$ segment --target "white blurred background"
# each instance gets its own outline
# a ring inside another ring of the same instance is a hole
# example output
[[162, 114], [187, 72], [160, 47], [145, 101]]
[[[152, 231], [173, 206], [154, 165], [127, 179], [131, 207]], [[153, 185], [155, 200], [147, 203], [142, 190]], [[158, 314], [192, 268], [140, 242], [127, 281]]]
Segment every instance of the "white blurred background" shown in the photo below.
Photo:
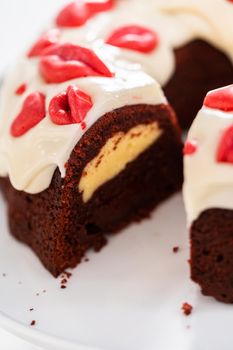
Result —
[[3, 72], [10, 62], [14, 61], [17, 56], [26, 49], [35, 38], [37, 38], [37, 34], [40, 33], [47, 24], [54, 16], [57, 10], [64, 4], [70, 2], [67, 0], [0, 0], [0, 72]]
[[[0, 77], [3, 76], [8, 66], [14, 62], [20, 54], [24, 51], [43, 29], [43, 28], [53, 17], [56, 12], [63, 4], [69, 2], [66, 0], [0, 0]], [[0, 349], [3, 350], [40, 350], [39, 349], [21, 340], [14, 336], [9, 334], [0, 328]]]

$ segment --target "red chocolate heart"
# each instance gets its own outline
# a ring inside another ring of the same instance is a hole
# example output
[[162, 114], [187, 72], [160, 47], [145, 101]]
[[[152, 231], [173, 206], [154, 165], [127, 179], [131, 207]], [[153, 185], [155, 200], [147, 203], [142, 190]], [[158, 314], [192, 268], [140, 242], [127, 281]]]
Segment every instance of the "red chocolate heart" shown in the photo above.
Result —
[[217, 160], [218, 162], [233, 163], [233, 126], [231, 126], [225, 130], [219, 144], [217, 152]]
[[67, 91], [59, 94], [52, 99], [49, 106], [49, 112], [51, 119], [55, 124], [60, 125], [64, 125], [80, 123], [85, 125], [84, 120], [89, 110], [92, 108], [93, 104], [90, 96], [75, 86], [68, 86]]
[[20, 112], [13, 122], [11, 126], [11, 135], [15, 137], [18, 137], [23, 135], [45, 118], [46, 113], [45, 108], [45, 95], [39, 92], [35, 92], [28, 95], [23, 104], [22, 110]]
[[92, 1], [78, 0], [71, 3], [64, 7], [58, 15], [56, 19], [56, 24], [60, 27], [77, 27], [85, 24], [87, 20], [99, 12], [106, 11], [112, 8], [114, 4], [114, 0], [102, 0], [101, 2], [97, 1]]
[[107, 67], [93, 51], [87, 48], [75, 45], [69, 44], [57, 44], [43, 51], [40, 60], [40, 71], [47, 83], [59, 83], [76, 78], [82, 77], [93, 76], [99, 76], [112, 77], [113, 75]]
[[143, 27], [138, 25], [127, 25], [129, 26], [124, 26], [117, 29], [110, 35], [106, 41], [109, 44], [115, 46], [145, 53], [149, 53], [153, 51], [157, 47], [159, 43], [159, 37], [155, 32], [148, 28]]
[[183, 150], [183, 154], [187, 156], [187, 155], [191, 155], [195, 153], [197, 150], [197, 145], [196, 141], [187, 140], [185, 143]]
[[40, 55], [43, 50], [57, 43], [59, 37], [60, 31], [57, 29], [51, 29], [42, 35], [39, 39], [30, 50], [28, 53], [28, 57], [35, 57]]
[[215, 90], [212, 91], [208, 93], [204, 100], [204, 106], [214, 109], [216, 109], [227, 112], [232, 112], [233, 110], [233, 85], [229, 85], [229, 86]]

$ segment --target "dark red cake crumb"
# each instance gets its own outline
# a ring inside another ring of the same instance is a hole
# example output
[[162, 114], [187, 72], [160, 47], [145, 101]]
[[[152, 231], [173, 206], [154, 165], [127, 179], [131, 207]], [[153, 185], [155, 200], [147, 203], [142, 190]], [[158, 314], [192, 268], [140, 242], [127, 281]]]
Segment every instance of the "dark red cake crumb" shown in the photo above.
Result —
[[60, 277], [61, 277], [60, 286], [61, 289], [66, 289], [67, 287], [68, 280], [69, 280], [72, 275], [72, 273], [65, 271], [66, 272], [62, 273]]
[[35, 326], [36, 322], [35, 320], [32, 320], [30, 325], [33, 326]]
[[184, 314], [187, 316], [188, 316], [192, 313], [193, 309], [193, 306], [186, 302], [185, 303], [184, 302], [182, 306], [181, 310], [182, 309]]
[[176, 247], [173, 247], [173, 252], [176, 253], [178, 252], [180, 248], [178, 246], [174, 246]]
[[89, 258], [85, 258], [84, 260], [85, 262], [89, 262]]
[[72, 275], [72, 273], [65, 271], [63, 274], [69, 279]]

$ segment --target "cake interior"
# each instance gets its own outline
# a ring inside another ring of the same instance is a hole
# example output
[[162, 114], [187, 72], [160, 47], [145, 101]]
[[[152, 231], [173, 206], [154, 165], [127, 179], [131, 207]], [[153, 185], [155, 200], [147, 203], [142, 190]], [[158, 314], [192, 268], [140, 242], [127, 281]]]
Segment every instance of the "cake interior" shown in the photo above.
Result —
[[195, 40], [182, 47], [175, 50], [176, 68], [173, 76], [164, 88], [165, 95], [177, 114], [180, 124], [183, 128], [187, 128], [190, 126], [196, 115], [202, 106], [204, 98], [208, 91], [228, 85], [233, 83], [233, 69], [232, 64], [225, 54], [206, 42], [201, 40]]
[[233, 303], [233, 229], [233, 211], [225, 209], [208, 209], [202, 213], [196, 221], [195, 220], [191, 227], [191, 276], [194, 281], [200, 284], [204, 295], [210, 295], [216, 298], [217, 300], [228, 303]]

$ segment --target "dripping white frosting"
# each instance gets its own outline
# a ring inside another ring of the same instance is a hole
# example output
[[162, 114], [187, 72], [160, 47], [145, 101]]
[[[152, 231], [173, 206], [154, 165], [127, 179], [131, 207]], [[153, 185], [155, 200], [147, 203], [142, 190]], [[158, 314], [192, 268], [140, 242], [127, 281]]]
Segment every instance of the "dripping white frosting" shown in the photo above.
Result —
[[196, 141], [197, 145], [197, 149], [195, 153], [184, 157], [184, 178], [185, 176], [183, 191], [188, 220], [189, 225], [205, 210], [212, 208], [233, 209], [233, 165], [228, 163], [223, 163], [217, 162], [217, 150], [224, 131], [228, 127], [233, 124], [233, 113], [227, 113], [219, 110], [203, 107], [198, 114], [192, 125], [187, 138]]

